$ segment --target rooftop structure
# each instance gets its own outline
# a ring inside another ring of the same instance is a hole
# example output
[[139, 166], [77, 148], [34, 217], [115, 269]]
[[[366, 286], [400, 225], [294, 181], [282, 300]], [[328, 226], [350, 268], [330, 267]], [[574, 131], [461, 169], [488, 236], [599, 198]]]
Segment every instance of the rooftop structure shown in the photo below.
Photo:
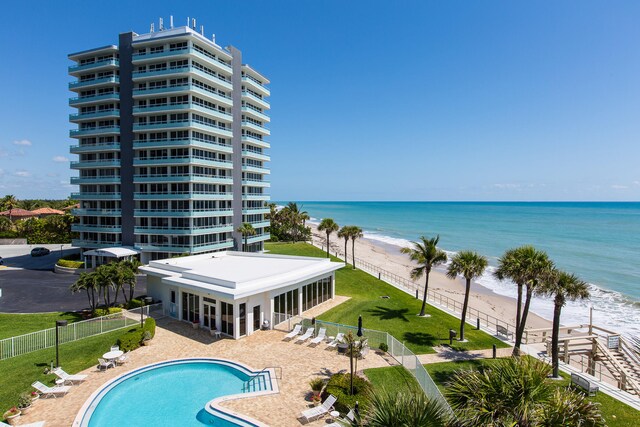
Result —
[[271, 134], [265, 124], [269, 122], [268, 79], [242, 61], [242, 53], [234, 47], [222, 48], [211, 38], [205, 37], [203, 26], [198, 32], [194, 20], [188, 20], [187, 25], [174, 28], [172, 19], [168, 29], [161, 24], [146, 34], [120, 33], [118, 44], [103, 46], [70, 54], [69, 58], [77, 63], [69, 68], [69, 74], [78, 79], [68, 85], [78, 96], [70, 99], [70, 105], [78, 110], [69, 119], [79, 127], [70, 134], [79, 141], [70, 151], [80, 159], [70, 165], [80, 173], [70, 183], [79, 185], [79, 192], [71, 195], [81, 203], [73, 212], [81, 221], [72, 228], [81, 235], [73, 244], [87, 250], [124, 245], [140, 251], [143, 262], [185, 253], [196, 254], [242, 247], [242, 236], [235, 231], [242, 222], [250, 222], [258, 232], [248, 240], [249, 251], [261, 251], [269, 235], [266, 230], [269, 224], [265, 217], [269, 183], [265, 178], [270, 172], [264, 165], [271, 159], [264, 151], [271, 146], [264, 139]]

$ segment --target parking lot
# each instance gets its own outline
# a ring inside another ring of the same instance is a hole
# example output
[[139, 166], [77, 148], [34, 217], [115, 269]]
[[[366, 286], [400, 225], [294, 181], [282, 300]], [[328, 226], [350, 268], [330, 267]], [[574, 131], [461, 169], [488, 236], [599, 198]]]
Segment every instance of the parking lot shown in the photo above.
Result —
[[[3, 258], [4, 265], [0, 267], [0, 312], [9, 313], [26, 313], [82, 310], [88, 306], [88, 301], [85, 293], [71, 294], [68, 287], [77, 280], [78, 275], [58, 274], [53, 272], [53, 266], [60, 256], [61, 250], [60, 245], [0, 245], [0, 254]], [[33, 247], [46, 247], [52, 251], [49, 255], [38, 257], [31, 257], [30, 252]], [[143, 295], [146, 291], [146, 276], [139, 276], [137, 283], [135, 295]], [[61, 252], [65, 255], [80, 251], [77, 247], [73, 249], [70, 245], [64, 245]]]

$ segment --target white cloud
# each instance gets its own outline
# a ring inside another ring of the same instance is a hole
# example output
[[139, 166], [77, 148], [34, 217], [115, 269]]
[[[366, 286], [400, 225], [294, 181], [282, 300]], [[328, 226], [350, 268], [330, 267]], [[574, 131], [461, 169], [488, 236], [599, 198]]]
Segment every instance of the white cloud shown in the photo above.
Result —
[[517, 189], [521, 188], [521, 185], [519, 184], [506, 183], [502, 184], [500, 183], [498, 184], [493, 184], [494, 189], [495, 188], [502, 189]]
[[640, 181], [634, 181], [631, 183], [635, 186], [640, 186]]
[[14, 146], [15, 145], [22, 146], [31, 146], [32, 144], [33, 143], [29, 140], [25, 139], [21, 140], [17, 140], [13, 141]]
[[58, 163], [65, 163], [70, 161], [67, 157], [61, 156], [55, 156], [51, 159], [55, 162]]
[[45, 175], [48, 177], [58, 177], [59, 175], [60, 174], [50, 172]]
[[20, 177], [30, 177], [31, 175], [31, 173], [27, 171], [21, 170], [23, 171], [18, 171], [13, 175]]
[[613, 184], [615, 185], [611, 185], [611, 188], [614, 189], [626, 189], [629, 187], [625, 185]]

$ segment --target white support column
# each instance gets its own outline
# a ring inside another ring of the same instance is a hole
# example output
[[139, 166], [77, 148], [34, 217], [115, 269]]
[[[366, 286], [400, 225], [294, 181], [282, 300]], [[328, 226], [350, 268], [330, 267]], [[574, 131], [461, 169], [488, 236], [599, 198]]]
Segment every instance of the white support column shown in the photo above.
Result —
[[298, 311], [297, 315], [301, 316], [303, 311], [303, 286], [300, 286], [298, 289]]

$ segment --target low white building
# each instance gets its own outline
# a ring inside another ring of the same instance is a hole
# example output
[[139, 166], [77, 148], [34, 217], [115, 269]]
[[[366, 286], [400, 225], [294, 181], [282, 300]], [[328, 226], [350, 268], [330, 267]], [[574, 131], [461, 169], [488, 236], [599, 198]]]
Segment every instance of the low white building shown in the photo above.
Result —
[[292, 316], [299, 315], [313, 307], [334, 297], [335, 293], [334, 284], [335, 271], [344, 265], [328, 259], [228, 251], [153, 261], [140, 269], [147, 274], [147, 294], [157, 300], [162, 301], [165, 312], [171, 317], [197, 324], [204, 328], [218, 331], [235, 339], [248, 335], [261, 328], [265, 320], [271, 325], [277, 324]]

